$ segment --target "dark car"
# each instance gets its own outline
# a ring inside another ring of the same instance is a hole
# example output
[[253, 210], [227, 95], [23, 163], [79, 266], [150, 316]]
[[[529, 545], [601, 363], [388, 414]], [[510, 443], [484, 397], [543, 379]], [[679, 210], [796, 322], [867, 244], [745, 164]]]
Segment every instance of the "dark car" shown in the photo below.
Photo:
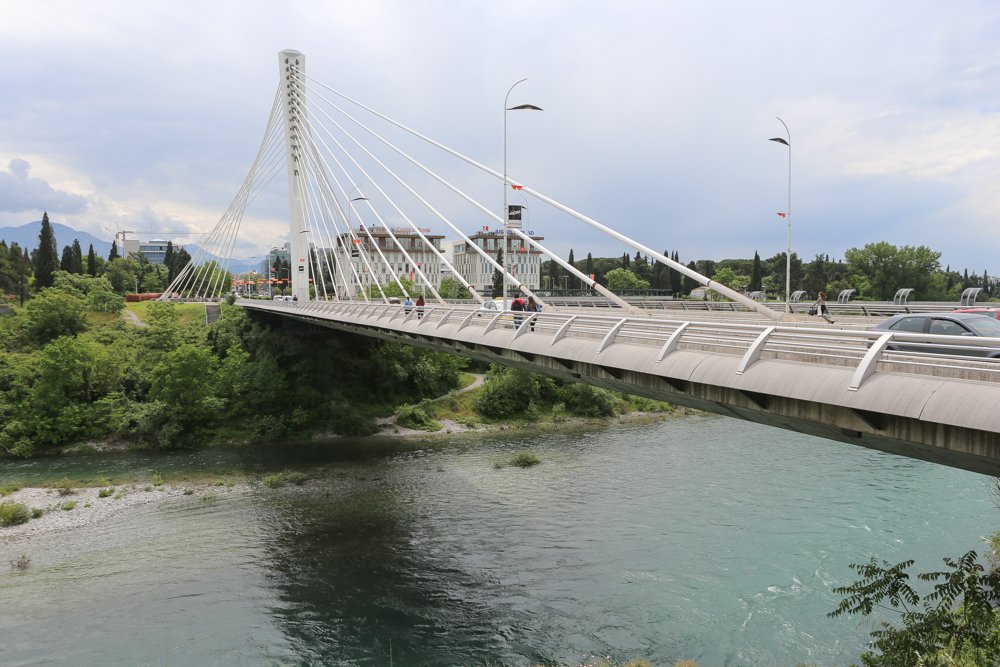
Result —
[[[1000, 339], [1000, 320], [974, 313], [938, 312], [936, 313], [902, 314], [893, 316], [872, 328], [876, 331], [891, 331], [903, 334], [948, 335], [968, 337], [984, 337]], [[957, 345], [951, 346], [941, 342], [907, 340], [889, 343], [888, 349], [915, 352], [926, 352], [1000, 358], [1000, 340], [987, 342], [983, 345]]]

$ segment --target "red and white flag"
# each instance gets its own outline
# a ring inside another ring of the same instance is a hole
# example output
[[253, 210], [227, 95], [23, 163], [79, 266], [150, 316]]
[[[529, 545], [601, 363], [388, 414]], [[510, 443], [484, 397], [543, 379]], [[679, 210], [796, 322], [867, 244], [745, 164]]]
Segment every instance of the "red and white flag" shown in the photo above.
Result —
[[777, 212], [777, 215], [782, 218], [786, 218], [787, 217], [787, 213], [783, 212]]

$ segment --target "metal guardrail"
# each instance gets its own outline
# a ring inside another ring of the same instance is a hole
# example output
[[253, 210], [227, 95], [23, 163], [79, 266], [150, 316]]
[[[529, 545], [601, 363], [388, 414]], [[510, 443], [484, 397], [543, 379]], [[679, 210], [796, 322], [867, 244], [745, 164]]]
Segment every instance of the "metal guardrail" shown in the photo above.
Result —
[[[419, 308], [392, 304], [311, 301], [307, 302], [237, 300], [238, 306], [301, 317], [400, 328], [405, 324], [430, 334], [444, 325], [453, 324], [460, 330], [481, 330], [481, 337], [492, 331], [505, 330], [511, 334], [511, 342], [524, 335], [547, 337], [551, 347], [564, 338], [593, 341], [598, 355], [614, 343], [649, 349], [658, 363], [677, 350], [687, 349], [742, 356], [736, 373], [741, 374], [760, 359], [779, 359], [811, 364], [855, 368], [849, 389], [856, 390], [877, 370], [989, 382], [1000, 382], [1000, 358], [988, 358], [1000, 355], [1000, 338], [968, 337], [778, 325], [657, 318], [616, 317], [612, 315], [553, 312], [489, 311], [470, 306], [450, 303]], [[900, 351], [892, 348], [918, 343], [925, 351]]]

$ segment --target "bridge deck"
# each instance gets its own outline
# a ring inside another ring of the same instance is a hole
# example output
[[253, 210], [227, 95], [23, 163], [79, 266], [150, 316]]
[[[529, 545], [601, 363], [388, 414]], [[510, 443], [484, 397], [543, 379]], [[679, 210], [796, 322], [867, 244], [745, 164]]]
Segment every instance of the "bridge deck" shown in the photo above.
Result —
[[[990, 474], [1000, 474], [1000, 360], [967, 356], [985, 346], [1000, 347], [1000, 340], [890, 334], [841, 327], [777, 326], [744, 321], [724, 322], [668, 318], [621, 317], [603, 313], [559, 312], [525, 313], [520, 327], [515, 326], [516, 313], [497, 314], [462, 305], [431, 306], [407, 311], [402, 306], [351, 302], [296, 302], [241, 300], [237, 304], [248, 309], [369, 336], [405, 342], [614, 389], [802, 432]], [[898, 353], [887, 349], [888, 342], [919, 340], [938, 347], [939, 354]]]

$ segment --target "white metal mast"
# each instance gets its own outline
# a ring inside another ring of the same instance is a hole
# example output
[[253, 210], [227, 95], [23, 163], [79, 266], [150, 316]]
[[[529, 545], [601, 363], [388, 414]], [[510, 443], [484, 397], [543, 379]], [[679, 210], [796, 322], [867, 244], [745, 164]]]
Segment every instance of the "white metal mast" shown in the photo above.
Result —
[[300, 157], [303, 144], [303, 133], [308, 131], [303, 119], [306, 101], [303, 79], [305, 63], [304, 55], [296, 50], [285, 50], [279, 53], [279, 73], [285, 84], [285, 98], [284, 109], [286, 156], [287, 160], [290, 237], [290, 261], [292, 293], [300, 302], [309, 300], [310, 263], [309, 258], [310, 247], [303, 203], [306, 176], [305, 163]]

